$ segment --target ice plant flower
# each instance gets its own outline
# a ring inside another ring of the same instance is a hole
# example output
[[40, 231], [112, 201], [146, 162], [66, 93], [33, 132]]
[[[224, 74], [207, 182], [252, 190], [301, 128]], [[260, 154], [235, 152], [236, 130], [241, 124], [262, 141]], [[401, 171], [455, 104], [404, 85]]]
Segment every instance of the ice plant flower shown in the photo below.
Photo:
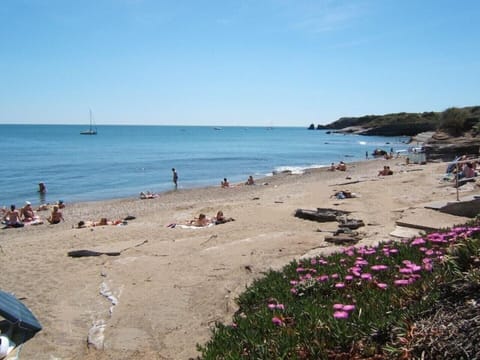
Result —
[[380, 271], [388, 269], [388, 266], [384, 265], [373, 265], [372, 267], [371, 265], [371, 270], [376, 271]]
[[394, 283], [397, 286], [404, 286], [409, 284], [410, 283], [409, 280], [403, 279], [397, 279], [399, 280], [395, 280]]
[[414, 246], [424, 244], [427, 242], [422, 238], [417, 238], [413, 240], [410, 244], [410, 245]]
[[348, 312], [342, 310], [340, 311], [335, 311], [333, 315], [335, 317], [333, 318], [340, 319], [347, 319], [349, 316]]
[[333, 309], [336, 310], [343, 310], [344, 305], [342, 304], [337, 303], [333, 305]]
[[337, 283], [335, 284], [335, 288], [344, 288], [345, 286], [346, 285], [342, 282]]
[[376, 284], [378, 288], [383, 289], [385, 289], [389, 286], [385, 283], [378, 283]]
[[343, 310], [348, 312], [349, 311], [353, 311], [355, 309], [355, 305], [351, 304], [347, 304], [349, 305], [343, 305]]
[[369, 273], [364, 273], [362, 274], [361, 275], [361, 279], [366, 280], [372, 280], [372, 275]]
[[320, 275], [322, 276], [318, 276], [316, 279], [317, 281], [322, 282], [326, 281], [330, 278], [329, 277], [328, 275]]
[[273, 317], [272, 319], [272, 323], [275, 325], [279, 326], [283, 326], [284, 324], [283, 320], [281, 318], [277, 317]]

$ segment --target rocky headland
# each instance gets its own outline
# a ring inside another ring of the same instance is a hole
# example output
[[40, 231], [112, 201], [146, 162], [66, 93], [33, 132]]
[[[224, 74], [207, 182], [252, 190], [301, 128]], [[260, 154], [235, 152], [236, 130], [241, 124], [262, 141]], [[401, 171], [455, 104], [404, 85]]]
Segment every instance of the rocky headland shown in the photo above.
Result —
[[327, 125], [310, 125], [309, 130], [326, 130], [336, 133], [385, 136], [410, 136], [412, 141], [423, 144], [428, 160], [433, 161], [437, 160], [448, 161], [459, 155], [465, 154], [478, 155], [480, 148], [480, 106], [459, 108], [451, 108], [441, 112], [405, 113], [406, 112], [381, 115], [368, 115], [360, 117], [343, 117]]

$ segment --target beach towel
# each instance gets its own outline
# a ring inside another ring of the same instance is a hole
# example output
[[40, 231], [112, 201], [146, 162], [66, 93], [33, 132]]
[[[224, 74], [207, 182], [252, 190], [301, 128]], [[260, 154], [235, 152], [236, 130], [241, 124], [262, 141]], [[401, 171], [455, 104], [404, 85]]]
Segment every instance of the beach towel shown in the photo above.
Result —
[[179, 227], [183, 229], [200, 229], [214, 226], [216, 224], [214, 223], [209, 223], [208, 225], [204, 226], [196, 226], [192, 225], [178, 224], [173, 223], [168, 225], [167, 226], [167, 227], [174, 228]]

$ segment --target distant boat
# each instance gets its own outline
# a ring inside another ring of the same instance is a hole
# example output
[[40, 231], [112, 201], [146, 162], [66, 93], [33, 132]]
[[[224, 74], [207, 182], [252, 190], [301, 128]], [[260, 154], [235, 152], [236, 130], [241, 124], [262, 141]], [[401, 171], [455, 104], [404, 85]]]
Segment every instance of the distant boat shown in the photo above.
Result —
[[97, 130], [95, 125], [93, 123], [93, 118], [91, 108], [89, 113], [90, 115], [90, 122], [89, 129], [85, 131], [81, 131], [80, 134], [83, 135], [95, 135], [97, 134]]
[[224, 130], [220, 127], [214, 127], [214, 130]]

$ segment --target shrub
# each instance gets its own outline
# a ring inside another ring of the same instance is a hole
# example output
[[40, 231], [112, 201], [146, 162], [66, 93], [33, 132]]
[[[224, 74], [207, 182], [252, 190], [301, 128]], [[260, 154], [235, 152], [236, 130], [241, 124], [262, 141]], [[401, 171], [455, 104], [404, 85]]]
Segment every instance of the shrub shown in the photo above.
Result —
[[439, 128], [444, 131], [451, 135], [456, 136], [460, 135], [464, 132], [465, 128], [465, 121], [468, 115], [468, 114], [464, 109], [454, 108], [449, 108], [442, 113]]

